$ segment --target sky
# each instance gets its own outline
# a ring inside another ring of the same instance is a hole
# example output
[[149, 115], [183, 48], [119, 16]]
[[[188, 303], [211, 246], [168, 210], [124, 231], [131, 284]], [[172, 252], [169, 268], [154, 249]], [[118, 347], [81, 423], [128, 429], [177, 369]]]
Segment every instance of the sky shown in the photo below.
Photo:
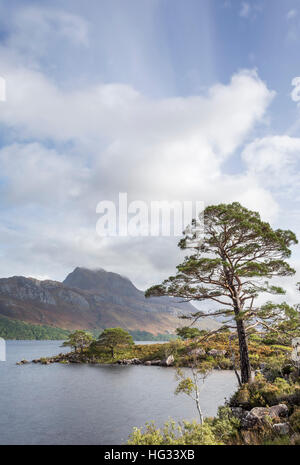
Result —
[[[0, 102], [0, 276], [24, 275], [44, 279], [61, 280], [77, 266], [115, 271], [130, 278], [139, 288], [144, 289], [173, 274], [182, 257], [175, 237], [101, 237], [96, 233], [97, 205], [102, 200], [117, 200], [119, 192], [127, 193], [129, 200], [203, 201], [205, 205], [236, 201], [257, 212], [275, 228], [291, 229], [300, 236], [299, 193], [300, 115], [300, 46], [300, 0], [294, 0], [121, 0], [27, 0], [0, 0], [0, 75], [6, 82], [6, 100]], [[297, 245], [290, 261], [299, 274], [286, 282], [288, 300], [293, 303], [297, 301], [295, 283], [300, 280], [300, 253]]]

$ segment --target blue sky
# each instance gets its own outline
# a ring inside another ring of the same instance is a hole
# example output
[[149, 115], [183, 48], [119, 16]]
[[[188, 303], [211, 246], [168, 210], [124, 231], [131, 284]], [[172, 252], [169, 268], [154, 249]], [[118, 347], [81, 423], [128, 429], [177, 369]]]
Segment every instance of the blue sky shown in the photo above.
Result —
[[[180, 257], [174, 238], [119, 238], [103, 240], [95, 235], [97, 201], [116, 198], [119, 192], [128, 192], [130, 199], [151, 200], [203, 200], [206, 204], [236, 200], [259, 212], [276, 227], [285, 227], [300, 232], [299, 193], [300, 113], [297, 99], [291, 97], [293, 79], [300, 75], [299, 47], [300, 43], [300, 0], [294, 0], [96, 0], [0, 1], [0, 75], [6, 79], [7, 99], [0, 104], [1, 271], [1, 276], [20, 274], [61, 280], [76, 265], [106, 268], [126, 275], [143, 288], [171, 274]], [[299, 254], [296, 247], [293, 262], [298, 270]], [[289, 291], [290, 298], [295, 298], [292, 282]]]

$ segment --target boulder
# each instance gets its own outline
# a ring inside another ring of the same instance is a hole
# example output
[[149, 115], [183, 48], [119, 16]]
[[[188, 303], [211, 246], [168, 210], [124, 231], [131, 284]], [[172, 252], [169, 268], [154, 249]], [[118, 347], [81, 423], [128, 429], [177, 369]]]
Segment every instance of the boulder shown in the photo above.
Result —
[[288, 416], [288, 409], [287, 405], [283, 404], [280, 404], [270, 407], [269, 412], [269, 416], [272, 418], [278, 417], [283, 418], [287, 418]]
[[251, 409], [250, 414], [258, 418], [263, 418], [267, 416], [269, 416], [269, 408], [265, 407], [256, 407]]
[[268, 408], [260, 407], [255, 407], [244, 416], [241, 421], [241, 425], [243, 429], [250, 429], [256, 426], [257, 425], [261, 424], [261, 425], [266, 422], [266, 418], [269, 414], [269, 410]]
[[151, 365], [155, 366], [159, 366], [163, 363], [162, 362], [161, 360], [152, 360], [151, 363]]
[[286, 418], [288, 415], [288, 407], [284, 404], [280, 404], [270, 407], [256, 407], [251, 410], [244, 415], [241, 420], [241, 426], [245, 429], [249, 429], [257, 425], [262, 425], [267, 422], [267, 418]]
[[194, 356], [198, 357], [201, 356], [205, 356], [206, 354], [205, 350], [201, 348], [196, 348], [192, 350], [187, 354], [190, 356]]
[[273, 429], [277, 434], [282, 435], [287, 435], [289, 433], [290, 429], [290, 427], [288, 423], [278, 423], [273, 425]]
[[225, 356], [226, 352], [226, 350], [222, 350], [212, 349], [208, 352], [208, 355], [215, 357], [220, 357]]
[[240, 420], [241, 420], [246, 416], [248, 412], [246, 411], [241, 407], [232, 407], [231, 409], [233, 416], [234, 416]]
[[134, 359], [128, 359], [118, 360], [117, 363], [123, 365], [138, 365], [142, 364], [141, 360], [137, 358], [132, 358]]
[[150, 361], [146, 361], [145, 360], [144, 365], [149, 366], [151, 366], [152, 362]]
[[174, 363], [174, 356], [172, 355], [170, 355], [164, 359], [161, 363], [162, 366], [167, 366], [165, 367], [172, 366]]

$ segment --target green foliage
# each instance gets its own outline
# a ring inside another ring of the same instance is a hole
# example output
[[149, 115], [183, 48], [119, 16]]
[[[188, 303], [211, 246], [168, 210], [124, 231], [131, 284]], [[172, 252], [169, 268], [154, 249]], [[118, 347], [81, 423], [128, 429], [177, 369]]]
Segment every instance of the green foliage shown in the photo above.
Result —
[[[214, 313], [217, 315], [223, 315], [230, 319], [231, 325], [236, 324], [242, 360], [240, 364], [242, 383], [250, 380], [251, 370], [245, 333], [248, 327], [259, 327], [267, 331], [276, 332], [289, 329], [295, 336], [295, 330], [299, 328], [299, 312], [285, 304], [275, 304], [269, 303], [261, 307], [254, 306], [255, 299], [261, 292], [280, 295], [285, 292], [281, 287], [272, 285], [261, 279], [279, 276], [292, 276], [296, 272], [285, 260], [291, 256], [291, 245], [298, 243], [295, 234], [288, 230], [273, 230], [270, 224], [262, 221], [258, 213], [247, 209], [235, 202], [227, 205], [223, 204], [206, 207], [203, 213], [203, 226], [198, 220], [194, 220], [184, 233], [184, 237], [179, 243], [180, 248], [192, 251], [177, 268], [177, 274], [166, 279], [162, 284], [153, 286], [145, 292], [146, 297], [155, 296], [174, 296], [185, 300], [210, 301], [217, 302], [222, 308]], [[208, 314], [197, 312], [189, 317], [196, 320]], [[229, 326], [224, 324], [222, 329]]]
[[0, 337], [9, 340], [63, 340], [67, 338], [70, 333], [69, 331], [60, 328], [44, 325], [35, 325], [27, 323], [22, 321], [10, 319], [0, 315]]
[[285, 435], [283, 436], [278, 436], [274, 438], [265, 440], [263, 441], [263, 445], [280, 446], [287, 445], [291, 445], [291, 439], [289, 436]]
[[239, 420], [234, 417], [228, 407], [220, 407], [216, 418], [209, 418], [204, 421], [203, 426], [195, 421], [191, 422], [185, 421], [176, 424], [175, 422], [171, 420], [165, 423], [164, 428], [156, 428], [154, 423], [146, 423], [144, 429], [135, 428], [129, 438], [128, 444], [135, 445], [220, 445], [227, 444], [234, 440], [238, 434], [238, 429], [240, 424]]
[[292, 428], [294, 432], [300, 433], [300, 408], [296, 408], [292, 415], [290, 416], [289, 421]]
[[184, 340], [191, 339], [193, 339], [201, 335], [202, 333], [198, 328], [192, 327], [183, 327], [181, 328], [177, 328], [176, 330], [176, 334]]
[[98, 339], [96, 343], [96, 347], [99, 348], [109, 349], [113, 358], [115, 354], [115, 349], [119, 346], [130, 346], [135, 344], [132, 337], [128, 332], [118, 326], [117, 328], [110, 328], [106, 329], [100, 334]]
[[147, 423], [144, 430], [135, 427], [129, 438], [128, 444], [133, 445], [221, 445], [221, 444], [214, 435], [211, 427], [206, 422], [202, 425], [195, 422], [191, 422], [183, 421], [182, 423], [176, 424], [173, 420], [165, 423], [164, 427], [160, 429], [155, 427], [154, 423]]
[[260, 375], [255, 378], [254, 382], [248, 384], [244, 384], [232, 397], [230, 400], [230, 406], [242, 406], [247, 409], [250, 409], [254, 407], [260, 407], [271, 406], [283, 401], [284, 400], [288, 402], [290, 398], [297, 393], [299, 386], [282, 378], [276, 378], [273, 383], [268, 382], [263, 376]]
[[290, 360], [286, 360], [286, 359], [285, 355], [281, 354], [282, 355], [278, 354], [275, 356], [269, 357], [268, 361], [266, 365], [263, 370], [265, 378], [270, 382], [274, 382], [276, 378], [282, 377], [286, 374], [290, 374], [291, 370]]
[[178, 361], [180, 356], [183, 352], [185, 348], [183, 341], [179, 339], [173, 339], [166, 344], [164, 344], [164, 357], [168, 357], [169, 355], [173, 355], [176, 362], [177, 361]]
[[75, 332], [71, 333], [68, 337], [68, 339], [61, 345], [64, 346], [68, 346], [72, 348], [76, 351], [80, 350], [81, 351], [86, 348], [94, 341], [94, 337], [90, 333], [83, 330], [76, 330]]
[[232, 415], [231, 409], [227, 406], [222, 406], [218, 408], [218, 416], [212, 419], [207, 419], [207, 421], [211, 426], [213, 432], [216, 438], [226, 444], [232, 443], [237, 438], [240, 425], [240, 420]]
[[183, 393], [189, 396], [195, 391], [195, 384], [190, 377], [188, 377], [183, 379], [179, 382], [175, 391], [175, 394]]
[[198, 412], [200, 420], [200, 424], [203, 425], [203, 416], [200, 403], [200, 395], [201, 389], [206, 379], [210, 374], [213, 368], [213, 366], [210, 362], [206, 361], [202, 361], [202, 363], [198, 363], [197, 359], [195, 358], [190, 366], [189, 371], [191, 376], [187, 376], [187, 371], [182, 369], [178, 368], [176, 373], [176, 377], [179, 382], [175, 391], [175, 395], [182, 393], [188, 396], [195, 402]]

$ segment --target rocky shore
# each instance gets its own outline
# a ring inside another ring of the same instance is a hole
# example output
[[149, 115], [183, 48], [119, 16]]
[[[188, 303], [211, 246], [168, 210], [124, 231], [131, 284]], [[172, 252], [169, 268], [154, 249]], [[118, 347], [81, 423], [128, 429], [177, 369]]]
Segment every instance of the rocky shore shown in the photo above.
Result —
[[[102, 362], [94, 356], [88, 356], [81, 354], [72, 352], [65, 354], [61, 353], [56, 356], [50, 357], [43, 357], [39, 359], [33, 359], [31, 363], [38, 364], [49, 365], [55, 363], [64, 363], [62, 364], [75, 363], [79, 364], [83, 363], [98, 364], [102, 364]], [[122, 359], [116, 360], [115, 364], [124, 365], [133, 365], [156, 366], [162, 366], [167, 367], [174, 366], [174, 357], [175, 356], [171, 355], [161, 360], [150, 360], [144, 361], [137, 358], [127, 359]], [[22, 360], [15, 365], [22, 365], [30, 363], [30, 362], [26, 360]]]
[[[31, 363], [39, 363], [44, 365], [48, 365], [54, 363], [62, 363], [66, 364], [71, 363], [80, 363], [101, 364], [105, 363], [95, 355], [91, 355], [84, 352], [71, 352], [69, 353], [61, 353], [55, 356], [49, 357], [44, 357], [37, 359], [33, 359]], [[172, 354], [160, 359], [148, 360], [137, 358], [138, 357], [119, 359], [109, 364], [130, 365], [159, 366], [169, 367], [175, 365], [175, 359]], [[226, 351], [224, 350], [211, 349], [206, 353], [204, 349], [198, 348], [192, 350], [187, 354], [191, 357], [202, 358], [208, 355], [217, 360], [217, 359], [226, 355]], [[16, 363], [18, 365], [23, 365], [31, 362], [26, 360], [22, 360]], [[216, 365], [216, 369], [221, 368]]]

